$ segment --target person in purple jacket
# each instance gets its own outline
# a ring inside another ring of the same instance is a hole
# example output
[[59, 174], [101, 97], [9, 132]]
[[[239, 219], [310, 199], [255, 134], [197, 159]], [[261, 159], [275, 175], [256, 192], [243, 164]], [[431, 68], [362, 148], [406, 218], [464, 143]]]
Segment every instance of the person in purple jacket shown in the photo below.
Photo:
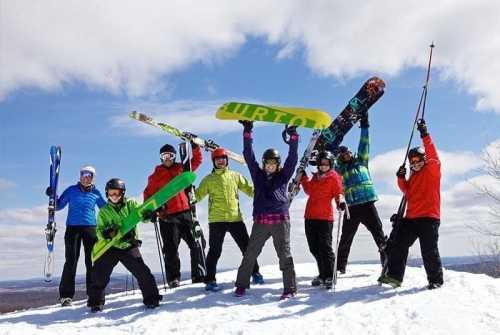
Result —
[[280, 269], [283, 273], [283, 282], [284, 288], [281, 299], [286, 299], [294, 296], [296, 292], [296, 278], [293, 260], [290, 249], [290, 230], [289, 203], [287, 195], [287, 185], [293, 174], [298, 160], [298, 135], [295, 126], [288, 127], [286, 131], [290, 138], [288, 156], [282, 168], [280, 166], [281, 159], [277, 149], [267, 149], [264, 153], [262, 159], [262, 169], [257, 162], [252, 147], [252, 135], [253, 121], [240, 121], [244, 127], [243, 137], [244, 141], [244, 158], [249, 169], [255, 190], [253, 205], [253, 216], [254, 222], [249, 242], [237, 275], [235, 295], [239, 297], [243, 296], [250, 285], [250, 279], [256, 260], [269, 237], [273, 237], [273, 243], [278, 256]]

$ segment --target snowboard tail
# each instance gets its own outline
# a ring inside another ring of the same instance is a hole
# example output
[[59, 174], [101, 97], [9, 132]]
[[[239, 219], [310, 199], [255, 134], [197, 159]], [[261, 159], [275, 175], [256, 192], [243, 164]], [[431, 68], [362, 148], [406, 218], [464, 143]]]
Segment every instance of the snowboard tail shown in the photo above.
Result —
[[117, 234], [110, 240], [103, 239], [98, 241], [94, 246], [92, 252], [92, 261], [94, 262], [98, 260], [105, 252], [118, 243], [118, 241], [138, 224], [142, 219], [143, 213], [147, 211], [155, 211], [176, 195], [194, 182], [196, 175], [192, 172], [184, 172], [173, 179], [152, 196], [145, 201], [140, 207], [130, 213], [124, 220]]
[[297, 126], [315, 129], [319, 129], [326, 128], [332, 121], [329, 114], [321, 110], [291, 107], [275, 106], [269, 106], [238, 102], [229, 102], [220, 107], [216, 114], [216, 118], [224, 120], [238, 120], [261, 121]]

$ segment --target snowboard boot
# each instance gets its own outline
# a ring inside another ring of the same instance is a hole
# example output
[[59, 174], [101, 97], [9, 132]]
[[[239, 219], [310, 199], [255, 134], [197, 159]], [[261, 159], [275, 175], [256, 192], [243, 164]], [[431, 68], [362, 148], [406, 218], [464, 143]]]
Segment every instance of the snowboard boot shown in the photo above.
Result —
[[236, 287], [235, 291], [234, 292], [234, 296], [238, 297], [242, 297], [245, 296], [246, 292], [246, 288], [242, 287]]
[[103, 311], [103, 305], [95, 305], [90, 307], [91, 309], [91, 313], [95, 313]]
[[400, 287], [402, 282], [398, 280], [387, 275], [382, 275], [378, 280], [379, 283], [382, 284], [387, 284], [394, 288]]
[[323, 279], [318, 276], [314, 278], [311, 282], [311, 286], [315, 287], [323, 285], [324, 283]]
[[252, 283], [255, 284], [261, 285], [264, 284], [264, 280], [262, 274], [261, 275], [258, 271], [257, 273], [252, 274]]
[[67, 307], [72, 305], [72, 298], [66, 297], [64, 298], [60, 298], [60, 302], [62, 307]]
[[427, 289], [431, 290], [436, 289], [441, 287], [443, 285], [440, 283], [429, 283], [427, 287]]
[[220, 288], [216, 282], [217, 281], [209, 281], [211, 282], [207, 282], [205, 288], [206, 291], [216, 292], [220, 290]]
[[333, 282], [332, 278], [328, 278], [324, 280], [324, 283], [325, 289], [329, 290], [332, 289], [333, 285]]
[[292, 289], [284, 289], [284, 290], [280, 298], [280, 300], [285, 300], [291, 298], [293, 298], [296, 294], [296, 290]]
[[174, 280], [168, 282], [169, 289], [170, 288], [175, 288], [180, 286], [180, 281], [178, 279], [174, 279]]

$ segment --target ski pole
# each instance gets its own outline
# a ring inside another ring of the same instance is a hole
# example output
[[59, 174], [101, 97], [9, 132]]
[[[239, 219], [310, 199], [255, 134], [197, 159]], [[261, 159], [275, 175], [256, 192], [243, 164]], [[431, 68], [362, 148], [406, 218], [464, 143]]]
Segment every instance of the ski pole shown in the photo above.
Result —
[[345, 211], [341, 210], [338, 211], [338, 215], [339, 217], [337, 226], [337, 230], [335, 248], [334, 258], [333, 285], [333, 292], [335, 292], [335, 290], [337, 282], [337, 273], [338, 259], [338, 255], [339, 239], [341, 228], [343, 223], [344, 215], [345, 214], [347, 219], [350, 219], [350, 214], [347, 205]]
[[160, 266], [161, 268], [163, 282], [164, 286], [163, 285], [164, 291], [166, 291], [166, 281], [164, 267], [163, 262], [164, 258], [164, 256], [162, 260], [163, 248], [159, 231], [158, 224], [158, 219], [157, 217], [153, 224], [154, 226], [156, 239], [158, 252]]

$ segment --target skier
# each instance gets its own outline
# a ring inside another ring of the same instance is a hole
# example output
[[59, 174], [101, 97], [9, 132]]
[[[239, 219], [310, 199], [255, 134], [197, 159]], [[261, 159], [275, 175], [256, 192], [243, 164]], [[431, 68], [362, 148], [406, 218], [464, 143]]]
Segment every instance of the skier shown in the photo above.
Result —
[[[154, 308], [159, 306], [159, 303], [162, 298], [159, 293], [155, 279], [150, 270], [143, 260], [139, 249], [141, 242], [138, 238], [138, 230], [136, 226], [121, 238], [121, 240], [100, 257], [94, 264], [92, 275], [92, 283], [90, 287], [88, 301], [87, 305], [91, 308], [91, 312], [97, 312], [102, 310], [105, 300], [105, 289], [109, 281], [114, 267], [120, 262], [127, 268], [137, 280], [143, 296], [143, 302], [147, 308]], [[124, 181], [118, 178], [113, 178], [108, 181], [105, 188], [106, 196], [108, 200], [107, 205], [100, 209], [97, 220], [97, 227], [96, 231], [98, 240], [109, 240], [113, 238], [120, 229], [124, 219], [134, 210], [138, 208], [139, 204], [134, 200], [125, 198], [126, 187]], [[152, 213], [145, 212], [143, 216], [146, 221], [151, 218]]]
[[[160, 231], [163, 243], [163, 248], [166, 273], [169, 287], [174, 288], [180, 286], [180, 261], [178, 251], [179, 244], [181, 239], [185, 241], [190, 250], [191, 260], [191, 278], [193, 283], [204, 282], [204, 276], [199, 269], [198, 265], [204, 263], [198, 251], [198, 246], [192, 232], [194, 223], [192, 217], [189, 201], [185, 193], [181, 192], [166, 203], [158, 212]], [[175, 162], [177, 152], [171, 144], [166, 144], [160, 148], [160, 156], [161, 164], [156, 166], [154, 171], [148, 178], [148, 183], [143, 194], [145, 201], [172, 179], [183, 172], [183, 168], [182, 164]], [[201, 165], [202, 159], [202, 153], [200, 147], [191, 141], [193, 158], [191, 160], [192, 170], [194, 171]]]
[[370, 232], [379, 250], [382, 265], [385, 257], [384, 249], [386, 239], [383, 230], [381, 221], [374, 203], [378, 200], [372, 180], [368, 169], [369, 149], [369, 129], [368, 113], [365, 113], [360, 121], [361, 133], [357, 155], [353, 156], [352, 152], [345, 146], [339, 146], [339, 154], [336, 167], [337, 172], [342, 176], [344, 189], [347, 205], [349, 206], [350, 218], [345, 217], [339, 244], [338, 257], [338, 269], [340, 273], [345, 273], [351, 246], [360, 223], [362, 223]]
[[388, 251], [388, 272], [380, 278], [380, 282], [389, 284], [394, 287], [400, 286], [403, 280], [409, 248], [417, 238], [419, 239], [422, 257], [428, 281], [428, 289], [439, 288], [443, 283], [443, 271], [438, 246], [438, 232], [440, 224], [440, 191], [441, 165], [436, 148], [429, 134], [424, 120], [420, 119], [416, 127], [420, 133], [424, 147], [417, 147], [410, 150], [408, 156], [411, 171], [408, 180], [406, 180], [406, 169], [404, 164], [397, 170], [397, 182], [407, 201], [407, 210], [404, 218], [395, 228], [393, 241]]
[[253, 216], [254, 222], [248, 246], [246, 250], [241, 264], [238, 270], [235, 293], [236, 296], [243, 296], [250, 283], [250, 277], [256, 261], [268, 237], [273, 237], [273, 243], [279, 259], [280, 269], [283, 273], [283, 282], [284, 288], [281, 299], [286, 299], [292, 297], [296, 294], [296, 279], [293, 260], [290, 250], [290, 229], [289, 206], [287, 195], [287, 183], [291, 178], [298, 160], [298, 135], [295, 126], [287, 127], [286, 131], [290, 138], [288, 156], [282, 168], [280, 166], [281, 159], [277, 149], [267, 149], [262, 155], [262, 169], [257, 163], [252, 146], [253, 142], [252, 135], [253, 121], [240, 121], [244, 127], [243, 137], [244, 141], [244, 157], [249, 169], [255, 189], [253, 204]]
[[[65, 262], [60, 282], [59, 288], [60, 302], [63, 307], [71, 305], [75, 292], [75, 278], [82, 241], [84, 246], [86, 273], [86, 290], [88, 294], [91, 283], [91, 271], [92, 267], [91, 254], [92, 248], [96, 240], [96, 219], [95, 206], [103, 207], [106, 203], [98, 189], [94, 186], [96, 174], [95, 168], [91, 166], [83, 166], [80, 170], [80, 179], [78, 183], [67, 188], [56, 201], [56, 211], [62, 210], [69, 203], [69, 208], [66, 223], [66, 229], [64, 238], [65, 242]], [[49, 186], [45, 192], [48, 196], [52, 193]]]
[[307, 201], [305, 212], [305, 231], [306, 237], [310, 251], [316, 260], [319, 271], [319, 275], [311, 281], [311, 286], [319, 286], [324, 284], [326, 289], [331, 289], [333, 282], [334, 253], [332, 249], [332, 235], [334, 216], [332, 204], [332, 200], [335, 199], [337, 206], [345, 211], [346, 205], [343, 195], [343, 190], [341, 177], [333, 170], [334, 164], [334, 157], [332, 153], [328, 151], [320, 151], [317, 156], [317, 171], [310, 180], [303, 169], [301, 184], [304, 190], [309, 197]]
[[[212, 152], [212, 160], [214, 167], [212, 173], [203, 178], [195, 192], [197, 201], [201, 201], [208, 193], [209, 197], [209, 212], [208, 216], [209, 224], [209, 249], [206, 262], [207, 266], [206, 287], [206, 291], [217, 291], [219, 288], [216, 281], [216, 266], [222, 251], [222, 246], [226, 232], [229, 232], [243, 254], [247, 248], [249, 237], [246, 227], [242, 219], [240, 208], [238, 191], [240, 190], [249, 196], [253, 198], [254, 190], [250, 182], [238, 172], [230, 170], [228, 166], [228, 157], [224, 148], [218, 148]], [[263, 284], [263, 278], [259, 271], [259, 267], [256, 261], [252, 273], [253, 283]]]

